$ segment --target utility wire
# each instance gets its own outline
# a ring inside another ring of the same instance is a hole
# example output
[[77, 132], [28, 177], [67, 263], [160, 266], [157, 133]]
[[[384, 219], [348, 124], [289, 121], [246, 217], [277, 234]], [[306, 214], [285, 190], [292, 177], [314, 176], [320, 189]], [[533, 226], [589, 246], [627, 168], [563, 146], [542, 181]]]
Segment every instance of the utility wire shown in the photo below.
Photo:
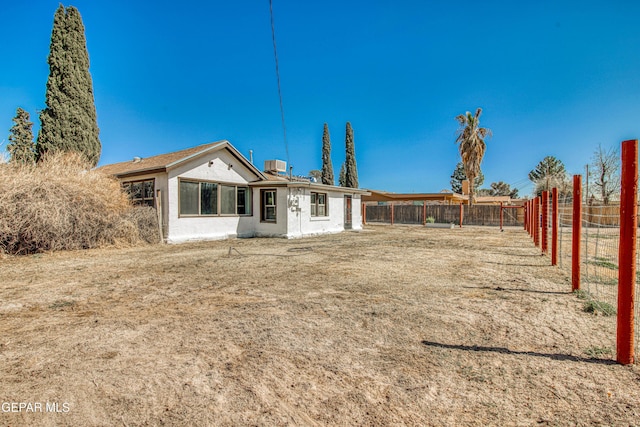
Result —
[[289, 151], [287, 139], [286, 129], [285, 122], [285, 118], [281, 88], [277, 50], [276, 46], [275, 29], [273, 14], [272, 0], [269, 0], [271, 25], [273, 46], [274, 50], [275, 64], [277, 80], [278, 93], [280, 106], [281, 116], [283, 130], [285, 150], [286, 152], [287, 163], [290, 164]]

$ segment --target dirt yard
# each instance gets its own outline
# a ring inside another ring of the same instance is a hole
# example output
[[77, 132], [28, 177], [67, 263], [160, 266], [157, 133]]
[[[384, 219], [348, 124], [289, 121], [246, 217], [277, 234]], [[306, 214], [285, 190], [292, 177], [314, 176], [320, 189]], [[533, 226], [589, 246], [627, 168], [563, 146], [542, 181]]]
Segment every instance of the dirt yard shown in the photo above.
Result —
[[502, 234], [497, 228], [429, 229], [417, 226], [368, 226], [365, 231], [296, 240], [250, 239], [128, 249], [110, 249], [0, 258], [0, 426], [93, 425], [270, 425], [431, 425], [435, 426], [486, 425], [640, 425], [640, 365], [622, 366], [615, 364], [615, 318], [584, 313], [581, 300], [570, 293], [569, 278], [540, 255], [522, 229], [508, 229]]

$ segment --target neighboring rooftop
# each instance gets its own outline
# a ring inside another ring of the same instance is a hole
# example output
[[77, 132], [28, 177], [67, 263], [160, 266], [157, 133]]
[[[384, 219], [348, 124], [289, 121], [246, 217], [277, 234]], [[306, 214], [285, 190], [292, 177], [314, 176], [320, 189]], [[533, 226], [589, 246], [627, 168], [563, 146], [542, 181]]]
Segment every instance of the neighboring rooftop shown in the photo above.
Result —
[[[392, 202], [415, 201], [423, 201], [446, 204], [452, 204], [467, 203], [469, 196], [451, 192], [446, 192], [442, 191], [438, 193], [396, 193], [381, 191], [369, 190], [371, 194], [362, 197], [362, 202]], [[474, 199], [476, 204], [511, 204], [515, 201], [508, 196], [476, 196]]]
[[468, 200], [465, 196], [455, 193], [396, 193], [373, 190], [369, 190], [371, 195], [362, 197], [362, 202], [378, 202], [385, 201], [383, 202], [400, 201], [425, 201], [439, 202], [449, 204], [459, 203]]

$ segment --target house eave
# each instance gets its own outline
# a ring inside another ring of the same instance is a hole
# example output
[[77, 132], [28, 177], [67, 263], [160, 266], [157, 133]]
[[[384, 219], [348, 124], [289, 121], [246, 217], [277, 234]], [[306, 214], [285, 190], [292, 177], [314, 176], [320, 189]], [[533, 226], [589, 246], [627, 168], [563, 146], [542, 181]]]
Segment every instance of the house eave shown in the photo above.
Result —
[[136, 170], [118, 174], [114, 174], [113, 176], [119, 179], [128, 178], [144, 175], [161, 173], [165, 173], [167, 172], [166, 168], [162, 167], [151, 168]]

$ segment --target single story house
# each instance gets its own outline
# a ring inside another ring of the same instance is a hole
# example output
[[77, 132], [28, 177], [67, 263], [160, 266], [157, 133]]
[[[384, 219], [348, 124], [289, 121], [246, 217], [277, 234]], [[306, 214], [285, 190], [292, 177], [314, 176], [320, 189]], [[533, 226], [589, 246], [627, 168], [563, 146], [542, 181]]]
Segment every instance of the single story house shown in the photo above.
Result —
[[[158, 211], [164, 238], [169, 243], [236, 237], [283, 237], [288, 238], [363, 229], [361, 196], [368, 194], [366, 190], [325, 185], [287, 177], [275, 171], [263, 172], [258, 169], [227, 141], [223, 140], [175, 152], [102, 166], [98, 170], [116, 177], [129, 192], [134, 203], [155, 207]], [[281, 161], [270, 161], [282, 170]]]

